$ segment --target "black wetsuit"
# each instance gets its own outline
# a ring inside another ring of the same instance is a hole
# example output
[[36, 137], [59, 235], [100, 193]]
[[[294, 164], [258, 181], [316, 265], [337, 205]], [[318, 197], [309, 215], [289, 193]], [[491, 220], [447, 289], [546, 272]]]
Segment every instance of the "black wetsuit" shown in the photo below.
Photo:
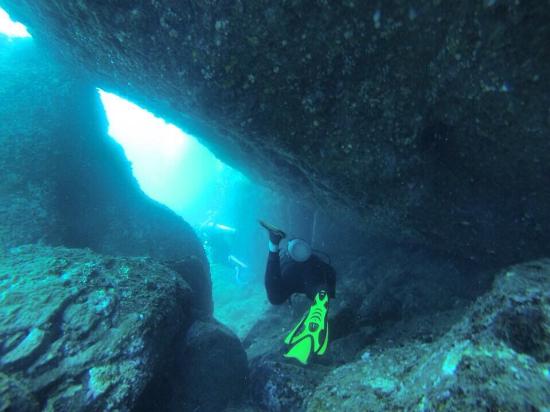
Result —
[[335, 287], [336, 279], [335, 270], [330, 265], [314, 254], [305, 262], [297, 262], [293, 260], [286, 254], [279, 255], [279, 253], [274, 252], [270, 252], [268, 258], [265, 276], [265, 285], [269, 301], [273, 304], [283, 304], [293, 293], [304, 293], [312, 300], [319, 291], [326, 290], [331, 298], [335, 298]]

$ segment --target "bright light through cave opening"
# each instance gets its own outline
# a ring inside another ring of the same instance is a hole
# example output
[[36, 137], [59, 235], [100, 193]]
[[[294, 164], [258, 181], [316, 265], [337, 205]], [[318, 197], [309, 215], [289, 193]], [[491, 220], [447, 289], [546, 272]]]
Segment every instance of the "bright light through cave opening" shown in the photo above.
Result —
[[134, 104], [114, 94], [98, 89], [109, 123], [109, 135], [121, 144], [129, 161], [131, 162], [134, 175], [143, 191], [150, 197], [169, 207], [193, 225], [197, 226], [208, 217], [209, 213], [223, 205], [224, 189], [234, 180], [245, 179], [242, 175], [225, 165], [193, 137], [182, 130]]
[[275, 198], [235, 170], [225, 165], [196, 139], [175, 126], [132, 103], [118, 96], [98, 89], [109, 123], [108, 133], [123, 147], [127, 158], [132, 164], [133, 173], [145, 194], [170, 208], [193, 226], [202, 242], [210, 263], [212, 286], [216, 318], [228, 325], [243, 339], [268, 305], [262, 283], [266, 254], [266, 237], [256, 221], [260, 215], [270, 216], [272, 210], [278, 210]]
[[20, 23], [15, 22], [11, 19], [9, 15], [4, 9], [0, 8], [0, 33], [5, 35], [10, 38], [30, 38], [31, 36], [24, 25]]

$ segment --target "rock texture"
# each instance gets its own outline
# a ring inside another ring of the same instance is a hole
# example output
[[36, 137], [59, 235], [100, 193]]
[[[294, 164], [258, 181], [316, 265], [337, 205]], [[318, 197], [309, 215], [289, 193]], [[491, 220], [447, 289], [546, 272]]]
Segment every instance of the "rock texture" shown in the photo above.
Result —
[[[335, 317], [352, 316], [355, 325], [377, 327], [383, 324], [448, 310], [464, 305], [490, 288], [492, 275], [474, 272], [472, 276], [467, 269], [474, 271], [475, 267], [460, 267], [444, 257], [422, 249], [385, 244], [368, 247], [368, 254], [349, 262], [345, 271], [339, 279], [340, 299], [337, 299]], [[335, 331], [337, 336], [344, 333], [339, 331], [341, 327]], [[350, 326], [349, 322], [339, 322]]]
[[[181, 380], [175, 384], [178, 395], [183, 399], [186, 410], [198, 410], [206, 412], [213, 412], [222, 411], [231, 402], [237, 402], [242, 399], [248, 378], [248, 367], [246, 354], [237, 336], [227, 328], [215, 321], [197, 321], [191, 326], [186, 335], [179, 365]], [[174, 412], [181, 410], [180, 408], [174, 408]]]
[[0, 372], [0, 411], [5, 412], [18, 411], [27, 412], [40, 411], [38, 403], [26, 387], [16, 380]]
[[306, 410], [315, 411], [397, 410], [442, 411], [466, 410], [477, 411], [495, 410], [510, 411], [524, 410], [543, 411], [550, 406], [550, 365], [549, 361], [550, 325], [550, 260], [542, 260], [512, 267], [499, 275], [491, 292], [478, 299], [463, 320], [444, 336], [432, 343], [411, 341], [406, 344], [367, 347], [359, 361], [340, 367], [329, 374], [308, 401]]
[[463, 257], [477, 258], [481, 264], [489, 265], [539, 257], [549, 252], [548, 234], [550, 194], [548, 189], [550, 134], [550, 57], [548, 48], [550, 8], [549, 0], [510, 0], [450, 2], [423, 0], [413, 3], [401, 0], [378, 3], [344, 0], [340, 2], [291, 0], [275, 3], [265, 0], [252, 2], [144, 0], [111, 4], [58, 0], [45, 2], [2, 0], [0, 4], [29, 27], [36, 39], [87, 70], [95, 83], [131, 98], [201, 137], [225, 160], [303, 198], [319, 202], [329, 209], [345, 207], [361, 215], [361, 227], [370, 235], [420, 243]]
[[301, 318], [310, 305], [309, 300], [301, 296], [293, 296], [292, 304], [270, 308], [263, 317], [252, 329], [243, 342], [250, 360], [251, 396], [259, 407], [272, 411], [297, 411], [305, 409], [308, 400], [324, 377], [333, 369], [350, 362], [355, 362], [367, 348], [393, 346], [400, 343], [412, 341], [428, 343], [438, 339], [463, 317], [468, 300], [468, 286], [461, 284], [461, 272], [450, 263], [423, 250], [385, 245], [368, 248], [368, 256], [344, 262], [340, 258], [334, 263], [338, 269], [338, 281], [336, 299], [331, 301], [329, 316], [331, 342], [327, 353], [321, 358], [314, 357], [311, 364], [304, 368], [282, 357], [284, 348], [283, 339], [289, 331]]
[[209, 268], [201, 243], [189, 225], [165, 207], [151, 200], [143, 194], [134, 178], [120, 146], [107, 136], [107, 124], [96, 90], [82, 78], [57, 64], [51, 56], [31, 42], [11, 42], [0, 38], [0, 70], [2, 81], [0, 85], [0, 208], [0, 245], [6, 247], [38, 242], [73, 247], [87, 247], [101, 253], [132, 256], [149, 256], [160, 261], [171, 261], [171, 265], [187, 280], [194, 290], [194, 310], [208, 315], [212, 313], [211, 286]]
[[149, 383], [164, 364], [175, 358], [174, 346], [191, 320], [191, 290], [177, 273], [147, 258], [120, 258], [102, 257], [86, 250], [29, 246], [23, 246], [0, 252], [0, 411], [37, 411], [131, 411]]
[[251, 362], [251, 396], [255, 403], [263, 410], [275, 412], [298, 411], [303, 410], [305, 400], [311, 396], [329, 370], [328, 368], [316, 364], [306, 368], [282, 360], [282, 354], [278, 353], [274, 355], [257, 358]]
[[[85, 80], [57, 63], [33, 43], [13, 43], [0, 39], [1, 104], [0, 120], [0, 299], [0, 411], [134, 411], [139, 410], [178, 411], [199, 406], [205, 410], [217, 410], [240, 398], [246, 384], [247, 366], [246, 355], [237, 337], [211, 319], [212, 303], [209, 267], [202, 246], [189, 225], [166, 208], [147, 198], [140, 190], [120, 147], [106, 135], [107, 126], [96, 91]], [[84, 250], [27, 245], [34, 243], [91, 248]], [[93, 252], [110, 253], [119, 257], [103, 257]], [[196, 391], [182, 391], [182, 382]], [[193, 321], [188, 340], [182, 343]], [[214, 397], [211, 385], [217, 386]], [[147, 257], [122, 258], [135, 255]]]
[[[272, 411], [324, 411], [465, 410], [480, 411], [493, 410], [512, 411], [523, 410], [544, 411], [550, 404], [550, 260], [540, 260], [511, 267], [498, 273], [490, 290], [468, 306], [465, 300], [453, 300], [447, 287], [442, 289], [426, 283], [426, 277], [422, 276], [420, 261], [430, 262], [424, 253], [398, 250], [390, 253], [394, 258], [374, 259], [366, 265], [363, 259], [349, 265], [349, 273], [362, 273], [366, 269], [389, 290], [394, 290], [376, 271], [387, 272], [391, 279], [405, 256], [409, 256], [412, 290], [411, 295], [396, 293], [393, 305], [400, 307], [417, 293], [420, 301], [430, 301], [440, 294], [442, 302], [430, 312], [423, 304], [414, 305], [396, 313], [375, 311], [372, 317], [364, 317], [360, 298], [352, 293], [345, 272], [342, 276], [342, 286], [331, 306], [330, 317], [331, 343], [326, 354], [304, 367], [283, 357], [283, 338], [307, 307], [307, 299], [293, 299], [292, 308], [286, 305], [270, 309], [263, 320], [257, 323], [243, 342], [250, 360], [251, 398], [260, 409]], [[353, 279], [357, 294], [364, 292], [365, 303], [371, 301], [373, 297], [386, 295]], [[436, 273], [449, 267], [440, 262], [438, 267], [435, 260], [424, 267]]]

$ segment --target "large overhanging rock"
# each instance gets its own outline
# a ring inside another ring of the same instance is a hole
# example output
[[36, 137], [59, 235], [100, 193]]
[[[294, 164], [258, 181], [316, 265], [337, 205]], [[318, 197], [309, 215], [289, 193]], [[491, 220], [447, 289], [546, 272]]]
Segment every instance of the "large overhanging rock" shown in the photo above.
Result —
[[310, 201], [316, 201], [331, 209], [344, 205], [361, 215], [361, 227], [374, 236], [381, 235], [404, 241], [423, 242], [461, 256], [506, 261], [547, 254], [550, 194], [545, 184], [550, 173], [550, 115], [549, 74], [550, 2], [546, 0], [517, 1], [418, 1], [413, 5], [403, 0], [381, 2], [351, 1], [192, 1], [146, 0], [114, 2], [0, 0], [14, 16], [29, 26], [34, 37], [87, 68], [97, 84], [132, 98], [199, 135], [224, 159]]

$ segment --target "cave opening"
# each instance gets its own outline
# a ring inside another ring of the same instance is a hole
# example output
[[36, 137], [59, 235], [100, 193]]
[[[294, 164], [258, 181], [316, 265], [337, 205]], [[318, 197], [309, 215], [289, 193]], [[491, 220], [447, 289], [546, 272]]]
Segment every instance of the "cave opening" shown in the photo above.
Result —
[[[265, 219], [282, 226], [293, 236], [302, 237], [321, 249], [328, 247], [316, 227], [321, 219], [313, 218], [320, 213], [287, 193], [280, 193], [259, 184], [221, 161], [206, 147], [201, 144], [202, 136], [192, 136], [158, 116], [113, 93], [96, 88], [107, 122], [105, 133], [121, 146], [142, 192], [150, 198], [172, 210], [192, 226], [202, 243], [210, 263], [215, 317], [234, 331], [242, 340], [269, 306], [262, 281], [267, 258], [267, 238], [264, 230], [259, 227], [257, 219]], [[7, 62], [21, 48], [30, 45], [29, 54], [34, 53], [36, 44], [25, 41], [34, 39], [25, 26], [13, 20], [5, 9], [0, 9], [0, 36], [8, 46], [1, 50]]]
[[[220, 161], [194, 137], [137, 105], [114, 94], [98, 89], [109, 123], [108, 134], [122, 146], [127, 158], [131, 163], [133, 173], [144, 193], [173, 210], [193, 226], [198, 227], [215, 214], [231, 214], [224, 210], [228, 189], [236, 190], [236, 186], [247, 180], [243, 175]], [[223, 215], [224, 220], [231, 217]]]
[[0, 8], [0, 33], [3, 34], [10, 39], [13, 38], [31, 38], [31, 35], [23, 24], [13, 21], [9, 15], [4, 9]]
[[257, 226], [257, 219], [263, 214], [271, 214], [270, 206], [278, 195], [254, 183], [240, 172], [223, 163], [206, 147], [198, 139], [143, 108], [113, 93], [97, 89], [108, 121], [108, 134], [122, 146], [135, 178], [146, 195], [174, 211], [192, 226], [203, 244], [210, 262], [212, 279], [215, 316], [229, 326], [242, 338], [268, 305], [262, 285], [262, 274], [265, 263], [264, 251], [266, 242]]

